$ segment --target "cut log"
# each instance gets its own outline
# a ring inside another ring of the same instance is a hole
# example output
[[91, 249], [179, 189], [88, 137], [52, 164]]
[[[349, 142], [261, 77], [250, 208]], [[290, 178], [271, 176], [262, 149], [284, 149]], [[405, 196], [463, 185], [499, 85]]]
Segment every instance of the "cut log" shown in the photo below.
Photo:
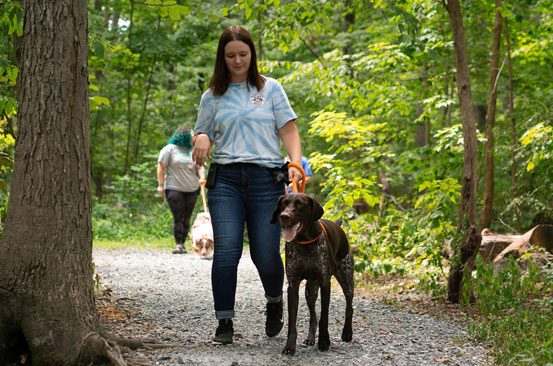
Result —
[[479, 253], [485, 262], [488, 263], [492, 262], [494, 258], [512, 243], [521, 237], [521, 235], [494, 234], [485, 229], [482, 232], [482, 240], [481, 245], [479, 249]]
[[553, 225], [538, 225], [515, 240], [496, 256], [493, 261], [494, 263], [500, 261], [502, 258], [514, 255], [515, 257], [519, 257], [532, 246], [536, 246], [544, 248], [551, 253], [553, 253]]

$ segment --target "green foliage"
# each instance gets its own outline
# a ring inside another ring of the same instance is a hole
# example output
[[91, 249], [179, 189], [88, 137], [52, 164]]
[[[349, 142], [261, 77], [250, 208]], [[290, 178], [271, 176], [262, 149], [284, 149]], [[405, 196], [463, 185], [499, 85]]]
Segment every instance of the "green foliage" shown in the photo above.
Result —
[[[313, 182], [308, 188], [324, 205], [326, 218], [342, 217], [355, 253], [355, 270], [372, 276], [395, 275], [416, 277], [423, 288], [443, 297], [447, 263], [442, 256], [445, 243], [456, 239], [464, 158], [463, 135], [455, 75], [456, 68], [448, 16], [439, 0], [400, 1], [254, 0], [188, 2], [169, 0], [149, 0], [145, 2], [89, 2], [90, 135], [93, 179], [96, 187], [93, 205], [94, 243], [172, 243], [170, 210], [156, 191], [155, 158], [177, 126], [184, 123], [194, 126], [198, 104], [212, 74], [218, 39], [223, 29], [232, 24], [243, 24], [254, 37], [263, 74], [281, 80], [296, 114], [304, 155], [308, 156], [314, 170]], [[516, 224], [515, 206], [520, 214], [521, 231], [531, 228], [536, 216], [552, 216], [553, 171], [550, 163], [553, 149], [552, 114], [553, 7], [550, 0], [514, 1], [499, 9], [508, 21], [512, 48], [514, 115], [510, 116], [506, 103], [509, 93], [506, 63], [497, 82], [498, 99], [495, 135], [495, 218], [491, 230], [501, 231]], [[481, 324], [482, 338], [502, 336], [523, 324], [536, 331], [551, 314], [521, 311], [529, 306], [524, 300], [542, 280], [532, 277], [529, 283], [515, 284], [515, 267], [497, 281], [480, 265], [477, 276], [486, 280], [472, 282], [483, 313], [499, 312], [507, 320], [490, 316], [490, 325]], [[22, 32], [22, 16], [19, 2], [8, 0], [0, 3], [0, 185], [10, 184], [17, 110], [15, 54], [13, 36]], [[489, 61], [495, 6], [492, 0], [462, 2], [474, 102], [477, 111], [486, 110], [489, 81]], [[513, 346], [514, 340], [505, 335], [503, 346], [509, 349], [514, 363], [538, 363], [552, 356], [538, 344], [551, 346], [551, 339]], [[367, 204], [369, 213], [357, 214], [352, 206], [362, 200]], [[8, 193], [0, 190], [0, 216], [4, 216]], [[516, 166], [517, 185], [512, 186], [511, 167]], [[428, 139], [420, 140], [422, 128], [429, 128]], [[479, 153], [479, 177], [484, 175]], [[510, 131], [511, 116], [515, 122], [515, 131]], [[479, 152], [484, 139], [479, 133]], [[500, 48], [504, 59], [505, 40]]]
[[110, 186], [106, 186], [107, 198], [102, 202], [96, 201], [93, 205], [93, 232], [95, 240], [116, 240], [125, 241], [134, 239], [143, 241], [171, 237], [172, 217], [167, 205], [157, 192], [157, 181], [153, 173], [154, 161], [136, 165], [131, 167], [132, 176], [128, 175], [117, 177]]
[[542, 123], [541, 123], [531, 128], [522, 136], [521, 141], [522, 146], [527, 146], [531, 148], [531, 156], [526, 166], [526, 171], [531, 171], [541, 162], [546, 164], [545, 170], [549, 170], [550, 166], [549, 162], [553, 156], [553, 126], [546, 126]]
[[476, 304], [479, 314], [470, 324], [469, 329], [474, 336], [493, 345], [495, 362], [499, 364], [510, 365], [551, 365], [553, 361], [552, 337], [550, 324], [553, 320], [553, 302], [551, 296], [553, 292], [553, 270], [552, 266], [540, 267], [531, 260], [527, 271], [521, 272], [520, 267], [512, 259], [506, 268], [494, 274], [493, 265], [481, 263], [480, 259], [477, 263], [475, 275], [469, 283], [464, 287], [465, 301], [470, 297], [471, 287], [476, 298]]

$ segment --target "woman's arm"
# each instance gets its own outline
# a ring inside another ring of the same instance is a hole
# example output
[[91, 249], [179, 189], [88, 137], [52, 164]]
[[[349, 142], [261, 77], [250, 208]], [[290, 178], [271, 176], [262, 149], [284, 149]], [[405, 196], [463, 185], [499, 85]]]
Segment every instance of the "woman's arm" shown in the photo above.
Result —
[[164, 173], [166, 166], [166, 165], [160, 162], [158, 162], [157, 171], [158, 189], [157, 189], [159, 194], [163, 197], [164, 189]]
[[[291, 162], [295, 163], [301, 166], [301, 159], [302, 155], [301, 150], [301, 143], [299, 133], [296, 125], [294, 120], [289, 120], [284, 126], [279, 129], [279, 135], [283, 142], [285, 149], [288, 154], [290, 158]], [[295, 167], [289, 167], [289, 180], [295, 179], [295, 181], [299, 184], [302, 179], [302, 175], [299, 169]]]

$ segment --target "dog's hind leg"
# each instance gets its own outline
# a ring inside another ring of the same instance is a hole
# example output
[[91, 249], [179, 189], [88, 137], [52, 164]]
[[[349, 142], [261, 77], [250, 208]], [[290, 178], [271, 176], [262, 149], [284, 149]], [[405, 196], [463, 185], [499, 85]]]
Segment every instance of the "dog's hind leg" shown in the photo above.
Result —
[[346, 301], [345, 321], [341, 339], [346, 342], [350, 342], [352, 339], [352, 321], [353, 309], [352, 302], [354, 294], [353, 269], [353, 259], [350, 253], [349, 255], [342, 259], [337, 261], [335, 276], [343, 291]]
[[304, 344], [309, 345], [315, 345], [315, 338], [317, 327], [317, 322], [316, 303], [318, 295], [319, 286], [316, 282], [308, 280], [306, 284], [305, 291], [305, 296], [309, 311], [310, 318], [309, 323], [309, 332]]
[[328, 329], [329, 308], [330, 298], [330, 281], [329, 281], [321, 286], [321, 313], [319, 323], [319, 329], [318, 348], [320, 351], [324, 351], [328, 350], [330, 345], [330, 341]]

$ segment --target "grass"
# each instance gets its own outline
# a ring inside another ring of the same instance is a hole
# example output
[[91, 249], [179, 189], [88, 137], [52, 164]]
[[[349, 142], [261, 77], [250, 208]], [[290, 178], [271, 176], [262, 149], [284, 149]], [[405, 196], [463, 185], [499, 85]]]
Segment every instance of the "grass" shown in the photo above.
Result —
[[136, 239], [129, 239], [118, 241], [102, 239], [94, 239], [93, 246], [95, 247], [107, 249], [136, 248], [141, 250], [158, 249], [174, 249], [174, 239], [171, 237], [167, 238], [157, 239], [144, 240]]

